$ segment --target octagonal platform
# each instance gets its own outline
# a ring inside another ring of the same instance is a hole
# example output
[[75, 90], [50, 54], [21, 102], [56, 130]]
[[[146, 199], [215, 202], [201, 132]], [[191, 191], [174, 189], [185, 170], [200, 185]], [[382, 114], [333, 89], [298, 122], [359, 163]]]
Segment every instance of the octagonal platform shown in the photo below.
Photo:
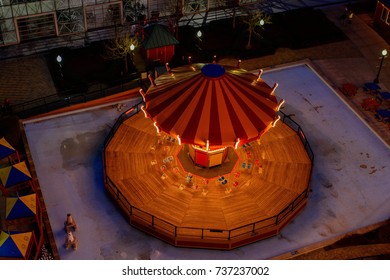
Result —
[[177, 156], [182, 147], [178, 145], [174, 139], [157, 135], [155, 127], [141, 114], [135, 114], [120, 125], [104, 152], [106, 187], [108, 191], [128, 217], [132, 225], [177, 246], [230, 249], [275, 235], [297, 214], [306, 206], [312, 164], [298, 134], [281, 121], [258, 141], [237, 149], [238, 162], [224, 177], [227, 181], [223, 185], [220, 179], [223, 167], [210, 167], [208, 179], [195, 175], [188, 181], [188, 171], [182, 169], [178, 161]]

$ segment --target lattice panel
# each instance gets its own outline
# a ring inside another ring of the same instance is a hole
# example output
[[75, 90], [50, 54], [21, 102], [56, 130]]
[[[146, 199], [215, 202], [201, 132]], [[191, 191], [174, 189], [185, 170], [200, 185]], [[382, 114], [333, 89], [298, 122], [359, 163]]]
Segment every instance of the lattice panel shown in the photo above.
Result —
[[67, 9], [69, 8], [69, 4], [68, 0], [55, 0], [55, 6], [57, 11], [60, 10]]
[[175, 14], [176, 10], [179, 10], [183, 11], [184, 9], [184, 0], [153, 0], [149, 5], [149, 12], [155, 11], [159, 11], [160, 12], [160, 16], [171, 16]]
[[15, 29], [14, 21], [11, 19], [5, 19], [2, 25], [3, 31], [5, 30], [6, 31], [16, 30]]
[[93, 6], [85, 6], [87, 25], [88, 29], [100, 28], [107, 26], [112, 26], [121, 22], [121, 16], [120, 12], [121, 8], [121, 3], [117, 3], [113, 4], [107, 3], [109, 4], [105, 4]]
[[12, 18], [12, 10], [10, 6], [3, 6], [0, 10], [0, 17], [5, 18]]
[[187, 14], [195, 13], [199, 12], [206, 11], [208, 7], [208, 1], [206, 0], [185, 0], [184, 5], [184, 13]]
[[17, 39], [16, 32], [14, 31], [8, 31], [4, 32], [3, 30], [2, 34], [2, 38], [3, 44], [8, 44], [17, 43]]
[[41, 1], [42, 12], [48, 12], [53, 11], [55, 10], [54, 1], [52, 0], [49, 0], [45, 1]]
[[31, 3], [27, 3], [26, 6], [28, 15], [30, 15], [37, 14], [42, 12], [40, 3], [38, 2], [33, 2]]
[[126, 16], [126, 21], [131, 22], [137, 21], [140, 15], [146, 15], [146, 11], [147, 11], [145, 4], [142, 3], [142, 1], [136, 0], [124, 0], [123, 3], [123, 11], [125, 18]]
[[83, 32], [85, 30], [84, 25], [84, 19], [83, 12], [82, 8], [75, 8], [77, 9], [73, 9], [58, 11], [57, 13], [57, 17], [58, 31], [60, 35], [79, 32]]
[[14, 17], [23, 16], [27, 15], [27, 8], [25, 4], [17, 4], [19, 5], [14, 5], [12, 6], [13, 14]]
[[82, 4], [82, 0], [69, 0], [69, 7], [72, 8], [81, 7], [83, 3]]

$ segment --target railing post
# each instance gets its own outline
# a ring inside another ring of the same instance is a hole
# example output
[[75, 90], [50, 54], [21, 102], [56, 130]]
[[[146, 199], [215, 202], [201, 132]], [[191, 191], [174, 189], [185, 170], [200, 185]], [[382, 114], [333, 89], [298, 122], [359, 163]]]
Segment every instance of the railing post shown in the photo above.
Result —
[[204, 237], [204, 229], [202, 227], [202, 232], [201, 239], [205, 238]]
[[152, 225], [150, 226], [154, 227], [154, 218], [156, 217], [152, 216]]

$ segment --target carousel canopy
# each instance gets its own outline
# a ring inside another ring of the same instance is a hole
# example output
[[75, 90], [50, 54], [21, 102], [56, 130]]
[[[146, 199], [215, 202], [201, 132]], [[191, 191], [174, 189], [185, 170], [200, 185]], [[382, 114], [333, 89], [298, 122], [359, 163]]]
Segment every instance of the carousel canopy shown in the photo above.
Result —
[[35, 216], [37, 207], [36, 200], [36, 194], [31, 194], [29, 195], [17, 197], [7, 197], [6, 200], [6, 220], [10, 220], [28, 217]]
[[4, 137], [0, 139], [0, 159], [2, 159], [6, 157], [15, 153], [16, 151], [8, 142]]
[[155, 82], [156, 86], [151, 86], [143, 96], [146, 103], [145, 114], [152, 119], [157, 128], [174, 137], [179, 137], [182, 143], [194, 144], [200, 146], [216, 147], [221, 146], [232, 146], [254, 140], [260, 137], [265, 131], [271, 127], [277, 116], [276, 112], [279, 107], [276, 97], [273, 93], [276, 85], [272, 88], [265, 83], [259, 76], [242, 69], [214, 64], [192, 64], [171, 70], [157, 78]]
[[5, 258], [25, 258], [29, 244], [32, 236], [32, 232], [18, 233], [7, 233], [2, 231], [0, 235], [0, 257]]
[[10, 166], [8, 166], [0, 169], [0, 180], [4, 187], [9, 187], [29, 180], [32, 178], [27, 166], [25, 162], [24, 161]]

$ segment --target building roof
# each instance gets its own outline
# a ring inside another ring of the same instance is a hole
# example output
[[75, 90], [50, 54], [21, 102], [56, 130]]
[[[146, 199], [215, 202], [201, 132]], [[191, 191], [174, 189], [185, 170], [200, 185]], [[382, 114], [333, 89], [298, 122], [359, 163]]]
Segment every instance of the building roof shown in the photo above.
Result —
[[163, 26], [159, 24], [153, 24], [145, 28], [145, 40], [143, 44], [144, 48], [147, 49], [159, 48], [160, 47], [172, 45], [179, 44], [179, 41]]

